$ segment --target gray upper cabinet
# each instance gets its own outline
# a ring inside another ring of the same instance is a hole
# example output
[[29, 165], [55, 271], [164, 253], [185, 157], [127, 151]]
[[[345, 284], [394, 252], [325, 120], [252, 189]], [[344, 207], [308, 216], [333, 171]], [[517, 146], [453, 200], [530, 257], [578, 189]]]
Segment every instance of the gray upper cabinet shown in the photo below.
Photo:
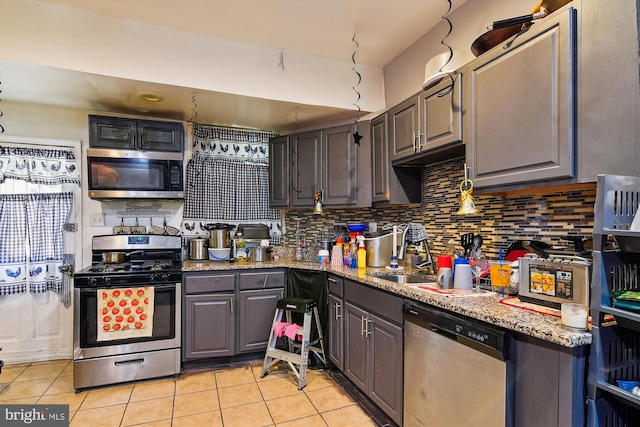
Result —
[[388, 141], [390, 152], [390, 158], [393, 165], [422, 165], [462, 155], [462, 77], [459, 73], [452, 78], [446, 77], [434, 86], [409, 98], [388, 111], [389, 129]]
[[319, 130], [302, 133], [291, 137], [290, 141], [292, 161], [293, 166], [290, 170], [292, 207], [313, 206], [313, 199], [316, 191], [321, 189], [321, 173], [322, 161], [321, 154], [322, 132]]
[[388, 122], [388, 112], [371, 120], [371, 142], [372, 158], [371, 165], [372, 203], [402, 204], [420, 203], [422, 194], [421, 178], [422, 172], [420, 168], [409, 167], [405, 168], [392, 166], [389, 153]]
[[576, 84], [576, 9], [568, 8], [562, 12], [536, 22], [531, 29], [500, 48], [495, 48], [463, 67], [465, 114], [464, 119], [466, 158], [475, 187], [480, 187], [573, 177], [575, 172], [576, 126], [575, 94]]
[[372, 202], [388, 201], [390, 197], [389, 192], [389, 170], [391, 166], [388, 149], [387, 126], [387, 115], [384, 114], [375, 118], [371, 121], [372, 162]]
[[182, 122], [171, 122], [131, 119], [116, 117], [89, 115], [89, 143], [91, 148], [108, 148], [119, 149], [182, 152], [184, 135]]
[[390, 157], [391, 161], [399, 160], [411, 156], [417, 152], [417, 141], [420, 137], [419, 120], [419, 110], [420, 100], [418, 96], [415, 96], [397, 105], [388, 111], [389, 123], [389, 141]]
[[420, 95], [420, 105], [421, 137], [418, 151], [423, 152], [456, 143], [462, 142], [462, 86], [461, 81], [463, 77], [460, 73], [453, 76], [443, 78], [441, 82]]
[[270, 139], [270, 207], [313, 207], [315, 193], [320, 189], [323, 193], [323, 204], [327, 206], [371, 206], [371, 178], [369, 129], [370, 125], [368, 121], [360, 124], [359, 134], [364, 138], [356, 144], [353, 136], [355, 129], [353, 124], [342, 125]]
[[323, 191], [323, 204], [328, 205], [355, 205], [357, 201], [358, 175], [358, 151], [353, 136], [353, 125], [349, 124], [322, 130], [322, 170], [320, 187]]
[[280, 136], [282, 137], [271, 138], [269, 142], [269, 174], [270, 178], [269, 187], [269, 204], [271, 208], [286, 207], [290, 206], [290, 192], [291, 182], [289, 178], [290, 159], [289, 156], [289, 136]]

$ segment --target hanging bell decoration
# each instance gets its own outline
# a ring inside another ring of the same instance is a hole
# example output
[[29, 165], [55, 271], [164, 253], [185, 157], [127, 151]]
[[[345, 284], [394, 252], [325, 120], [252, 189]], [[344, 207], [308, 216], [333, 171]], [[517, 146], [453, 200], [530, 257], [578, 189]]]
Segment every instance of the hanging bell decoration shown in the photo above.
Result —
[[474, 214], [478, 212], [478, 210], [475, 205], [473, 195], [472, 197], [473, 185], [473, 181], [468, 178], [467, 168], [466, 164], [464, 165], [465, 171], [465, 176], [464, 180], [460, 184], [460, 191], [461, 193], [459, 201], [460, 201], [460, 207], [458, 211], [457, 210], [457, 215], [465, 215]]
[[313, 213], [316, 214], [321, 214], [323, 213], [322, 208], [323, 203], [322, 202], [322, 190], [317, 190], [314, 196], [314, 209]]

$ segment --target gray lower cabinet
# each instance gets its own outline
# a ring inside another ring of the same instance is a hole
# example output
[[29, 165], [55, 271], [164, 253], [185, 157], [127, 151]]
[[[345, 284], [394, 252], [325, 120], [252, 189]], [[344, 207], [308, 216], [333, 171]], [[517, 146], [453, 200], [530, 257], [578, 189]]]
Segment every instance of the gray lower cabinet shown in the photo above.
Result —
[[329, 310], [328, 331], [328, 344], [325, 349], [328, 353], [328, 358], [340, 371], [344, 371], [344, 303], [343, 298], [344, 278], [330, 274], [327, 276], [329, 296], [328, 297]]
[[402, 426], [403, 380], [403, 353], [402, 298], [346, 280], [344, 280], [344, 374], [395, 422]]
[[283, 289], [269, 289], [265, 290], [240, 291], [239, 332], [239, 352], [245, 352], [258, 351], [266, 349], [274, 316], [277, 301], [283, 297]]
[[[514, 425], [520, 427], [559, 426], [584, 426], [587, 418], [586, 394], [586, 375], [589, 346], [570, 348], [564, 347], [520, 334], [516, 334], [516, 359], [514, 376], [515, 380], [514, 392]], [[618, 418], [617, 423], [601, 425], [627, 425]], [[609, 414], [611, 420], [616, 418]]]
[[185, 323], [183, 355], [184, 359], [191, 359], [235, 355], [235, 333], [234, 294], [220, 294], [185, 295]]
[[341, 298], [329, 293], [328, 299], [329, 305], [329, 329], [328, 333], [329, 337], [328, 348], [328, 358], [341, 372], [344, 368], [343, 358], [344, 352], [343, 342], [344, 332], [344, 324], [343, 320], [344, 312], [344, 304], [342, 298]]
[[258, 270], [240, 270], [220, 272], [190, 272], [183, 275], [185, 293], [184, 297], [183, 342], [183, 360], [191, 360], [236, 355], [242, 353], [258, 351], [266, 349], [277, 301], [283, 296], [286, 280], [286, 269], [262, 269]]

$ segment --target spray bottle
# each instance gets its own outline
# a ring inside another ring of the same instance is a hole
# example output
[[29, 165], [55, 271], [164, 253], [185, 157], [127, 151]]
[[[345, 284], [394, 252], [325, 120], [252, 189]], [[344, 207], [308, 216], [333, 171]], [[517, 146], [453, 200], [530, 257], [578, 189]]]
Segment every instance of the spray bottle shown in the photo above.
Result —
[[360, 268], [366, 268], [366, 251], [364, 241], [364, 236], [360, 235], [358, 237], [357, 235], [358, 245], [359, 247], [357, 253], [357, 267]]

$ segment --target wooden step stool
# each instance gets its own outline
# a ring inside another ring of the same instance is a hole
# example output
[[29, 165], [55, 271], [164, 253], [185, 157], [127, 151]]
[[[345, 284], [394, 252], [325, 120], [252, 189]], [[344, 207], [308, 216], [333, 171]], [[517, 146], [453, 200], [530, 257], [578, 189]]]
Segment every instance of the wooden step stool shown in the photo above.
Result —
[[[326, 365], [323, 338], [317, 306], [315, 300], [290, 297], [285, 297], [278, 301], [264, 360], [261, 378], [269, 374], [270, 367], [281, 360], [288, 363], [298, 379], [298, 390], [303, 389], [306, 385], [306, 379], [308, 363], [309, 351], [313, 351], [322, 361]], [[301, 343], [296, 343], [294, 339], [284, 336], [288, 341], [289, 352], [275, 348], [278, 337], [275, 332], [276, 324], [282, 321], [283, 313], [286, 313], [286, 321], [291, 323], [291, 313], [300, 313], [304, 314]], [[310, 337], [313, 318], [316, 325], [319, 338], [313, 342], [310, 342]], [[297, 370], [295, 365], [300, 366]]]

